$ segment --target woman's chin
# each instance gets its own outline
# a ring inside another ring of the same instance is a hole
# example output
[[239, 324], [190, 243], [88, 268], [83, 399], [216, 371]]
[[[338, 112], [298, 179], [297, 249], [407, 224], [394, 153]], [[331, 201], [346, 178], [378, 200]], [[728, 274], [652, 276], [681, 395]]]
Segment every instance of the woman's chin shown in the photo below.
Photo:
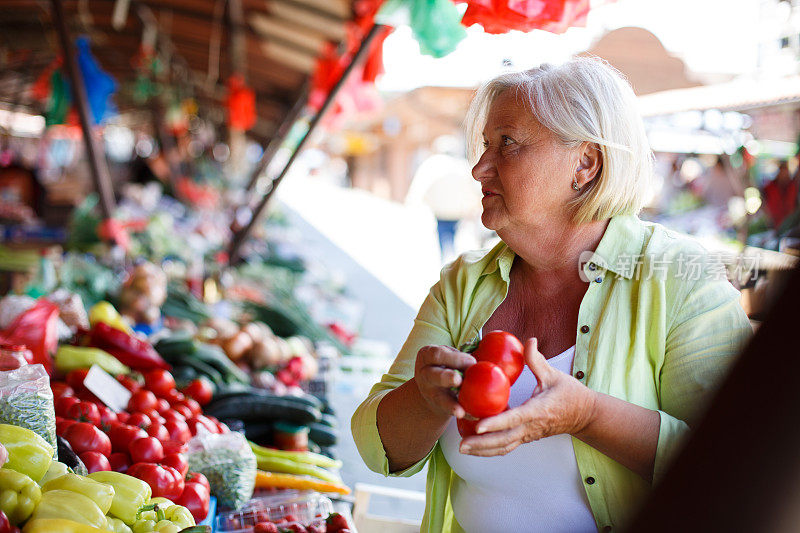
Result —
[[481, 221], [483, 226], [487, 229], [491, 230], [496, 231], [502, 227], [502, 224], [498, 216], [494, 213], [490, 211], [484, 210], [481, 216]]

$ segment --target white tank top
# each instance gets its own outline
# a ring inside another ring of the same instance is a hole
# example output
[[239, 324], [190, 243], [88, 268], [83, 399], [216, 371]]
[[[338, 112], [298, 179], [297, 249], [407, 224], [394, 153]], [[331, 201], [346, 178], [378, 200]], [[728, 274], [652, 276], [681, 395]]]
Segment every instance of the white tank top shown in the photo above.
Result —
[[[459, 449], [461, 440], [454, 417], [439, 440], [444, 454], [456, 476], [451, 487], [451, 499], [456, 521], [468, 532], [482, 533], [505, 532], [544, 532], [553, 533], [596, 532], [596, 527], [581, 480], [577, 466], [571, 436], [565, 434], [553, 436], [522, 445], [507, 455], [495, 457], [479, 457], [460, 454]], [[526, 365], [522, 373], [511, 389], [509, 407], [517, 407], [529, 399], [536, 385], [536, 380], [531, 370]], [[550, 365], [562, 372], [571, 373], [575, 350], [575, 346], [547, 361]]]

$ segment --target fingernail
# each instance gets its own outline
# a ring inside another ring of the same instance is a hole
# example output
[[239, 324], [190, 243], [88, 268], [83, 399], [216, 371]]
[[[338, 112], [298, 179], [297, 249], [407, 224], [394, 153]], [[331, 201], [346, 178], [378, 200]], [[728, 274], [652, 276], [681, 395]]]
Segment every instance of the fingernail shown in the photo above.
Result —
[[477, 428], [476, 426], [476, 434], [481, 434], [485, 433], [485, 429], [483, 428]]
[[471, 451], [471, 447], [466, 445], [462, 445], [460, 451], [465, 454], [470, 452]]

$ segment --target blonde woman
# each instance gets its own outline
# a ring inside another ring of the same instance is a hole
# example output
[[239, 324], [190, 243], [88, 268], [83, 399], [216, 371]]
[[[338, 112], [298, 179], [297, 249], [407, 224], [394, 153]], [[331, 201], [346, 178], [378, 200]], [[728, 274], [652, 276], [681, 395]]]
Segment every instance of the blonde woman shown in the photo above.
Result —
[[[482, 223], [497, 233], [502, 241], [489, 252], [467, 253], [445, 267], [418, 314], [410, 334], [390, 370], [373, 389], [352, 418], [353, 436], [368, 467], [385, 475], [410, 476], [428, 466], [427, 501], [422, 530], [428, 532], [610, 531], [621, 527], [665, 467], [751, 330], [736, 291], [696, 242], [636, 218], [648, 192], [653, 160], [632, 90], [619, 73], [599, 59], [579, 57], [564, 64], [499, 76], [478, 90], [466, 122], [476, 161], [472, 173], [483, 189]], [[477, 435], [461, 440], [454, 421], [465, 414], [449, 389], [460, 385], [460, 374], [475, 358], [454, 348], [498, 328], [525, 340], [526, 369], [512, 388], [508, 411], [478, 422]]]

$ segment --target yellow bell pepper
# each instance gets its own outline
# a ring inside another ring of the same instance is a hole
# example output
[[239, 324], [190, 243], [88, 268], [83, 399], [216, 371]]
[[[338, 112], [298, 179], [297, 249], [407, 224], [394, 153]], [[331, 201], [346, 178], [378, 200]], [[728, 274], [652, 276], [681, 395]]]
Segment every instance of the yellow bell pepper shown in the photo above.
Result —
[[38, 482], [48, 470], [53, 459], [54, 449], [46, 440], [36, 433], [26, 428], [8, 424], [0, 424], [0, 441], [8, 452], [8, 461], [3, 467], [22, 473]]
[[52, 480], [62, 476], [70, 472], [69, 467], [65, 464], [58, 461], [52, 461], [52, 462], [48, 470], [42, 479], [37, 482], [41, 486]]
[[0, 472], [0, 508], [6, 515], [12, 524], [19, 524], [28, 518], [41, 500], [41, 491], [38, 485], [29, 477], [19, 472], [2, 468]]
[[172, 501], [166, 498], [162, 497], [155, 497], [150, 499], [147, 503], [148, 505], [153, 504], [157, 504], [161, 509], [165, 509], [174, 505], [176, 505]]
[[100, 471], [89, 474], [88, 478], [112, 486], [115, 493], [109, 510], [109, 514], [122, 520], [126, 525], [130, 526], [134, 524], [138, 510], [149, 501], [152, 494], [152, 489], [146, 482], [125, 474], [109, 471]]
[[42, 487], [42, 493], [46, 493], [52, 490], [67, 490], [81, 494], [91, 499], [100, 509], [105, 514], [109, 512], [115, 493], [114, 488], [110, 485], [95, 480], [90, 478], [70, 473], [50, 481]]
[[106, 529], [107, 523], [105, 515], [95, 503], [88, 497], [80, 493], [58, 489], [43, 493], [41, 499], [32, 516], [32, 520], [49, 518], [58, 519], [66, 519], [101, 529]]
[[152, 532], [165, 533], [177, 533], [187, 528], [195, 526], [195, 522], [191, 514], [187, 508], [179, 505], [172, 505], [166, 508], [162, 507], [158, 504], [153, 503], [142, 507], [137, 514], [137, 520], [132, 527], [133, 533], [148, 533]]
[[107, 533], [106, 529], [97, 528], [81, 523], [65, 519], [39, 518], [28, 522], [22, 530], [23, 533]]
[[128, 334], [133, 333], [131, 328], [113, 306], [113, 305], [106, 301], [100, 301], [89, 310], [89, 321], [92, 328], [97, 322], [102, 322], [112, 327]]
[[116, 358], [104, 350], [97, 348], [63, 345], [58, 348], [55, 357], [55, 367], [58, 372], [66, 374], [73, 370], [79, 369], [88, 368], [95, 364], [113, 376], [130, 373], [130, 368], [123, 364]]
[[120, 519], [111, 517], [107, 517], [108, 523], [108, 529], [114, 533], [132, 533], [131, 528], [127, 525]]

